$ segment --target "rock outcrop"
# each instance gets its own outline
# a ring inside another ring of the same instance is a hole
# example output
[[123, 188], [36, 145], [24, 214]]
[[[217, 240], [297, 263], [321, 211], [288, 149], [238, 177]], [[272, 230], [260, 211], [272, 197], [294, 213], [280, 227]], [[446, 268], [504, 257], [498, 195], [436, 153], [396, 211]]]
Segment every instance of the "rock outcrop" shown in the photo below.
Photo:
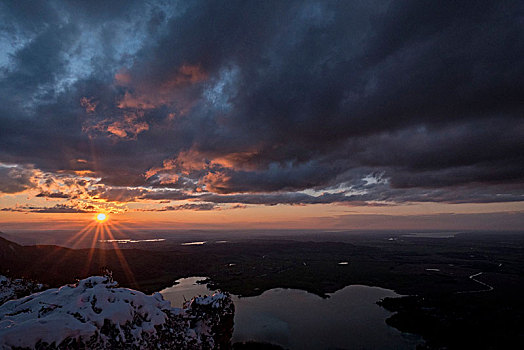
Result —
[[24, 296], [40, 291], [43, 287], [43, 285], [32, 281], [20, 278], [15, 279], [0, 275], [0, 306], [4, 303], [9, 300], [17, 299]]
[[216, 292], [213, 296], [196, 297], [189, 301], [181, 308], [174, 308], [158, 293], [147, 295], [141, 292], [125, 288], [121, 288], [108, 276], [95, 276], [80, 281], [74, 285], [67, 285], [57, 289], [50, 289], [15, 300], [8, 301], [0, 307], [0, 348], [63, 349], [220, 349], [229, 347], [233, 328], [234, 305], [228, 294]]

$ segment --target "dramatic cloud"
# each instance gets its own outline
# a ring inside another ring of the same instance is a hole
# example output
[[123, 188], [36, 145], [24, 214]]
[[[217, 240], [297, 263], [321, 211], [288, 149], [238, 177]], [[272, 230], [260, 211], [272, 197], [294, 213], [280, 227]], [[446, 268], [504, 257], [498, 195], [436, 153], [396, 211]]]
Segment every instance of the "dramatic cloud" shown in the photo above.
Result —
[[175, 211], [182, 210], [203, 211], [207, 211], [216, 209], [220, 208], [215, 204], [211, 203], [187, 203], [189, 204], [185, 204], [173, 206], [166, 206], [162, 208], [158, 209], [152, 209], [140, 210], [143, 211]]
[[0, 193], [14, 193], [35, 190], [34, 197], [68, 201], [57, 205], [70, 205], [79, 210], [90, 204], [187, 200], [187, 204], [165, 207], [161, 210], [218, 210], [220, 204], [254, 204], [258, 205], [336, 203], [351, 205], [379, 205], [413, 202], [478, 203], [520, 201], [524, 200], [524, 63], [523, 6], [522, 2], [474, 1], [227, 1], [172, 2], [168, 1], [53, 1], [0, 3]]
[[83, 209], [72, 207], [67, 205], [57, 204], [57, 205], [50, 207], [21, 206], [19, 206], [12, 208], [1, 208], [0, 211], [26, 212], [41, 213], [84, 213], [95, 212], [95, 207], [90, 207]]
[[34, 186], [32, 181], [33, 173], [32, 169], [25, 169], [21, 167], [17, 166], [4, 165], [0, 163], [0, 193], [16, 193], [21, 192], [25, 190]]

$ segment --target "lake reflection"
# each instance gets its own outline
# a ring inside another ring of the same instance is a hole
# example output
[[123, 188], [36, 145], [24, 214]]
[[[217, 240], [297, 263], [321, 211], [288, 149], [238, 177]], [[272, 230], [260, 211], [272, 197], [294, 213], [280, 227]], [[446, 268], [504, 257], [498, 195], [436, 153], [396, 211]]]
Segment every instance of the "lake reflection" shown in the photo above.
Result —
[[190, 300], [192, 297], [200, 295], [208, 295], [214, 292], [207, 288], [206, 284], [196, 283], [199, 281], [204, 281], [207, 279], [203, 277], [190, 277], [177, 280], [173, 286], [165, 289], [159, 292], [164, 296], [165, 299], [170, 301], [173, 307], [182, 307], [184, 300]]
[[[235, 326], [233, 342], [252, 340], [277, 344], [290, 349], [414, 349], [417, 342], [416, 337], [409, 337], [386, 325], [385, 320], [391, 313], [375, 304], [380, 298], [398, 296], [395, 292], [383, 288], [355, 285], [346, 287], [330, 295], [330, 298], [325, 299], [301, 290], [279, 288], [266, 291], [261, 296], [241, 298], [233, 295], [235, 306]], [[161, 291], [165, 298], [171, 301], [173, 306], [181, 306], [184, 295], [187, 300], [195, 295], [213, 293], [206, 286], [194, 283], [205, 278], [193, 277], [179, 280], [179, 284]]]

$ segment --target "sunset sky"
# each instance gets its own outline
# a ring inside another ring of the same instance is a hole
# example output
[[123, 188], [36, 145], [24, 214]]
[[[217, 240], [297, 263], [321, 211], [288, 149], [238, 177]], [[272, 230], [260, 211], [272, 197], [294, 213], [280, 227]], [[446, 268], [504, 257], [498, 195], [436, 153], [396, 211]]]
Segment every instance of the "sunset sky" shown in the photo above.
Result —
[[130, 228], [213, 229], [271, 228], [354, 229], [480, 229], [521, 230], [524, 223], [524, 5], [518, 1], [160, 1], [1, 1], [0, 6], [0, 229], [77, 228], [92, 220], [99, 211]]

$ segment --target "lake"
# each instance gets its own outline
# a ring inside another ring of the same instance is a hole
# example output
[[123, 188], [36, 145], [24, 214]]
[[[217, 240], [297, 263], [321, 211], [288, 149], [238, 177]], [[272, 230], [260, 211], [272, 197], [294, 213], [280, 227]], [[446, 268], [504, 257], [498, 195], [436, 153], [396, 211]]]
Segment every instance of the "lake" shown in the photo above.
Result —
[[[414, 349], [419, 340], [416, 336], [404, 334], [386, 324], [385, 320], [392, 314], [375, 303], [385, 297], [400, 296], [389, 289], [352, 284], [324, 298], [301, 290], [276, 288], [269, 290], [256, 297], [244, 297], [232, 296], [235, 306], [235, 320], [233, 342], [252, 340], [277, 344], [289, 349]], [[205, 284], [196, 283], [206, 279], [202, 277], [191, 277], [178, 280], [174, 286], [164, 289], [160, 293], [176, 307], [181, 307], [184, 300], [194, 296], [213, 293]]]

